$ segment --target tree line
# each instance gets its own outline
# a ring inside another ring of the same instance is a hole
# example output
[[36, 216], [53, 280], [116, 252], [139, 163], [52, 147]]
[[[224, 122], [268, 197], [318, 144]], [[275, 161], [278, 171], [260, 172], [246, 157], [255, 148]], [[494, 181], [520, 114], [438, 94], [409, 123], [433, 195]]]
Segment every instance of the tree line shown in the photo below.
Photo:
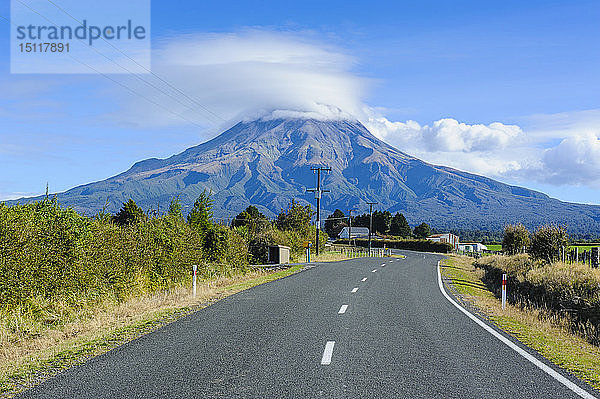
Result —
[[[403, 238], [408, 238], [412, 237], [419, 238], [425, 238], [431, 234], [431, 229], [429, 225], [423, 222], [412, 229], [403, 214], [399, 212], [393, 215], [388, 211], [381, 211], [375, 210], [372, 215], [372, 233], [383, 236], [391, 236]], [[337, 209], [325, 219], [324, 230], [329, 236], [333, 238], [338, 236], [344, 227], [352, 226], [353, 227], [370, 227], [371, 215], [366, 213], [354, 216], [346, 216], [343, 211]]]

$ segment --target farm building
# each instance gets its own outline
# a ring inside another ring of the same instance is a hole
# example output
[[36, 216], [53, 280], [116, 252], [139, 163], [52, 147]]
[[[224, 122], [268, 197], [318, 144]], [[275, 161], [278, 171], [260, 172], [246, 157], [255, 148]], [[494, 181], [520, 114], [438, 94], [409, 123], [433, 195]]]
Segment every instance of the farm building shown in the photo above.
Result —
[[486, 245], [479, 243], [461, 243], [457, 246], [460, 251], [471, 252], [481, 252], [488, 249]]
[[455, 250], [459, 250], [459, 237], [451, 233], [446, 233], [442, 234], [434, 234], [427, 237], [427, 239], [432, 241], [439, 242], [447, 242], [452, 244]]
[[[365, 238], [369, 236], [369, 228], [365, 227], [352, 227], [351, 231], [352, 235], [351, 239], [352, 238]], [[340, 240], [341, 239], [348, 239], [349, 237], [349, 227], [344, 227], [341, 231], [339, 235]]]

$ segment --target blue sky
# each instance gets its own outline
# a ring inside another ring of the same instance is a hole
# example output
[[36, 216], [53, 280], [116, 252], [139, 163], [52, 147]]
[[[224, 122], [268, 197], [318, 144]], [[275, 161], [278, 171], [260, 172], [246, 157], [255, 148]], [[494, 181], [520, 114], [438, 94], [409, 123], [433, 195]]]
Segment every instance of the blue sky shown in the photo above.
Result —
[[[378, 136], [401, 149], [426, 160], [493, 177], [502, 181], [537, 189], [563, 200], [600, 204], [600, 77], [600, 4], [596, 1], [523, 1], [273, 2], [244, 2], [152, 1], [152, 69], [226, 120], [222, 122], [200, 110], [180, 109], [172, 100], [130, 77], [115, 74], [114, 78], [179, 113], [185, 113], [192, 124], [124, 91], [121, 87], [100, 75], [10, 75], [10, 25], [0, 20], [0, 200], [43, 192], [47, 182], [53, 192], [121, 173], [138, 160], [151, 157], [165, 157], [210, 138], [240, 116], [279, 106], [291, 110], [315, 111], [311, 104], [326, 101], [355, 115]], [[0, 16], [10, 18], [9, 2], [0, 4]], [[289, 81], [302, 82], [302, 87], [288, 86]], [[196, 51], [187, 59], [189, 47]], [[302, 90], [304, 86], [324, 89]]]

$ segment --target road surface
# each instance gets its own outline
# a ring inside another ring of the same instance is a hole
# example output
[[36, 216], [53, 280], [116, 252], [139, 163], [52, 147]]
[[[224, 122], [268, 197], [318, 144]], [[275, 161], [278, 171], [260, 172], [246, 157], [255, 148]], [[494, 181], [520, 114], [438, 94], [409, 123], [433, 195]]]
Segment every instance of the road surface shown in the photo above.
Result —
[[[24, 398], [377, 398], [577, 398], [576, 394], [518, 354], [464, 315], [442, 295], [438, 286], [436, 265], [441, 256], [403, 251], [407, 259], [365, 258], [322, 265], [271, 283], [261, 285], [229, 297], [154, 332], [67, 371], [22, 394]], [[583, 383], [568, 377], [577, 384], [591, 392]]]

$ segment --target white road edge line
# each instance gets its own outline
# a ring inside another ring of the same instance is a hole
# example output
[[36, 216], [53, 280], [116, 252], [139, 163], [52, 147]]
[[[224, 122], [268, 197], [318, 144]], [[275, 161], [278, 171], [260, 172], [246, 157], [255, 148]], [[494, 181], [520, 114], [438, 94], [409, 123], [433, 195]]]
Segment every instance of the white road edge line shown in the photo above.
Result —
[[344, 314], [346, 311], [348, 307], [348, 305], [342, 305], [339, 311], [338, 310], [338, 314]]
[[328, 341], [326, 344], [322, 357], [321, 361], [321, 365], [329, 365], [331, 362], [331, 360], [335, 343], [335, 341]]
[[546, 373], [575, 393], [579, 395], [580, 397], [588, 399], [597, 399], [597, 398], [575, 384], [533, 356], [499, 333], [465, 309], [452, 299], [446, 292], [443, 286], [441, 275], [440, 262], [438, 261], [437, 270], [438, 268], [438, 284], [440, 290], [446, 299], [468, 317], [507, 346], [515, 351]]
[[356, 288], [353, 288], [351, 292], [354, 293], [358, 291], [358, 287], [354, 287]]
[[365, 278], [364, 278], [360, 281], [363, 282], [367, 280], [366, 276]]

